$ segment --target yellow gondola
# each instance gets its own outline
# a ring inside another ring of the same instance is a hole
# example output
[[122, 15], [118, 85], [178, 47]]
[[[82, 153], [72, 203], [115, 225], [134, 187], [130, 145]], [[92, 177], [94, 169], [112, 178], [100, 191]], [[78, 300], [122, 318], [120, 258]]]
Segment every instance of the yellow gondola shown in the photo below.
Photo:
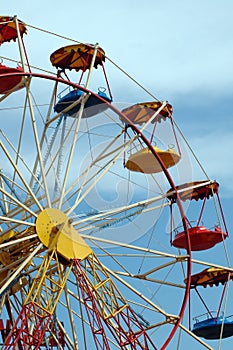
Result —
[[[132, 171], [151, 174], [149, 173], [157, 173], [162, 171], [161, 165], [160, 164], [153, 153], [148, 149], [150, 148], [145, 148], [131, 155], [125, 165], [126, 168]], [[180, 155], [171, 148], [167, 150], [161, 150], [161, 149], [157, 147], [153, 147], [155, 151], [159, 156], [166, 168], [172, 167], [178, 163], [181, 157]]]

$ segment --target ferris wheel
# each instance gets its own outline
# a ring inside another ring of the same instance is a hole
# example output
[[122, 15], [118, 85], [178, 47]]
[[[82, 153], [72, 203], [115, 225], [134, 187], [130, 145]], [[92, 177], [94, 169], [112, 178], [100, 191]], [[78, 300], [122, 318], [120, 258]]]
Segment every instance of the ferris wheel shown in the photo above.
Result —
[[[30, 42], [30, 32], [35, 31], [52, 42], [56, 35], [24, 23], [16, 17], [0, 17], [0, 41], [2, 53], [8, 44], [19, 54], [20, 60], [2, 55], [0, 70], [0, 150], [1, 154], [0, 179], [0, 289], [1, 300], [0, 327], [2, 349], [183, 349], [188, 345], [197, 349], [220, 349], [233, 334], [229, 297], [232, 272], [227, 251], [228, 232], [219, 195], [219, 184], [207, 176], [173, 118], [173, 110], [170, 103], [156, 99], [139, 85], [137, 87], [145, 100], [128, 103], [117, 101], [106, 70], [116, 69], [118, 78], [124, 74], [99, 45], [82, 43], [59, 36], [64, 45], [48, 53], [51, 71], [31, 63], [25, 38]], [[124, 91], [130, 91], [132, 81], [128, 75], [129, 86], [123, 85]], [[195, 179], [196, 168], [202, 176]]]

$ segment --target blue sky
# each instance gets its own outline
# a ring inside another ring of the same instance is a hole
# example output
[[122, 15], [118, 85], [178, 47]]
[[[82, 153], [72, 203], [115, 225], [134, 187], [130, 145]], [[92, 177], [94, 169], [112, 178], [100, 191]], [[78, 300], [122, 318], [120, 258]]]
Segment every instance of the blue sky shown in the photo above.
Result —
[[[121, 0], [117, 1], [105, 0], [97, 2], [93, 0], [86, 2], [74, 0], [51, 2], [47, 1], [33, 2], [29, 0], [13, 1], [1, 4], [1, 13], [5, 15], [16, 15], [25, 22], [74, 39], [85, 42], [99, 43], [104, 49], [106, 54], [161, 100], [167, 100], [173, 104], [175, 118], [199, 157], [210, 177], [214, 178], [220, 181], [224, 197], [233, 197], [231, 182], [233, 167], [231, 152], [233, 141], [231, 129], [233, 123], [231, 105], [233, 74], [232, 62], [233, 50], [232, 40], [233, 28], [232, 16], [233, 4], [231, 0], [223, 0], [220, 5], [218, 0], [177, 1], [169, 0], [162, 1], [153, 0], [137, 1]], [[47, 42], [34, 44], [35, 55], [46, 56], [46, 52], [51, 53], [54, 48], [50, 48]], [[47, 61], [42, 61], [42, 65], [46, 65]]]
[[[232, 185], [233, 165], [232, 159], [233, 141], [232, 133], [233, 123], [232, 101], [233, 69], [232, 61], [233, 53], [232, 39], [233, 35], [233, 23], [232, 19], [233, 7], [233, 0], [198, 0], [194, 1], [186, 0], [151, 0], [137, 1], [121, 0], [117, 1], [105, 0], [97, 2], [93, 0], [86, 2], [78, 0], [56, 1], [49, 1], [13, 0], [1, 4], [1, 15], [16, 15], [26, 23], [43, 28], [82, 42], [99, 43], [108, 56], [156, 96], [162, 100], [168, 100], [173, 106], [175, 119], [210, 177], [220, 182], [221, 195], [227, 222], [230, 229], [230, 237], [233, 226], [232, 209], [233, 189]], [[60, 46], [55, 47], [48, 41], [38, 42], [30, 42], [30, 57], [45, 69], [51, 69], [49, 55]], [[132, 98], [129, 92], [119, 83], [118, 87], [122, 101]], [[138, 101], [143, 98], [138, 94]], [[28, 33], [27, 41], [31, 40]]]

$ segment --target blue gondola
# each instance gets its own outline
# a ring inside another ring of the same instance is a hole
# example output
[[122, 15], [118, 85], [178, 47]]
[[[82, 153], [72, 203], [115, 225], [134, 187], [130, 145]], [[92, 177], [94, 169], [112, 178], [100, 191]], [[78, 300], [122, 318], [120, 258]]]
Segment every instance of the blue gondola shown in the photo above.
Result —
[[[93, 95], [90, 95], [87, 100], [85, 104], [83, 116], [81, 117], [86, 118], [93, 116], [106, 110], [107, 110], [108, 106], [105, 102], [101, 100], [97, 97]], [[83, 92], [84, 91], [78, 90], [72, 90], [58, 101], [54, 108], [54, 111], [58, 113], [62, 112], [65, 109], [80, 98], [82, 96]], [[66, 115], [73, 116], [79, 111], [80, 107], [80, 103], [79, 103], [65, 113], [68, 114]], [[111, 98], [108, 97], [104, 91], [99, 90], [98, 95], [106, 101], [111, 103], [112, 102]]]
[[[211, 318], [198, 322], [195, 323], [192, 332], [199, 337], [202, 337], [206, 339], [212, 339], [212, 340], [216, 339], [231, 337], [233, 334], [233, 321], [230, 321], [229, 318], [218, 317], [218, 318], [215, 317]], [[223, 331], [222, 328], [222, 323], [223, 325]]]

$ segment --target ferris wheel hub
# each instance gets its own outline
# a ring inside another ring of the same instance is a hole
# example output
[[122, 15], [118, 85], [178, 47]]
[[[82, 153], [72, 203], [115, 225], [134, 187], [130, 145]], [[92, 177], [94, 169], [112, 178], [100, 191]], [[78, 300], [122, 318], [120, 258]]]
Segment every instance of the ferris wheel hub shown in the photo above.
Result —
[[55, 249], [61, 256], [67, 260], [70, 260], [75, 258], [81, 260], [85, 259], [88, 255], [92, 253], [91, 249], [82, 238], [79, 234], [77, 230], [72, 226], [71, 221], [65, 213], [58, 209], [54, 208], [48, 208], [43, 210], [38, 216], [36, 222], [36, 231], [41, 242], [49, 249]]

